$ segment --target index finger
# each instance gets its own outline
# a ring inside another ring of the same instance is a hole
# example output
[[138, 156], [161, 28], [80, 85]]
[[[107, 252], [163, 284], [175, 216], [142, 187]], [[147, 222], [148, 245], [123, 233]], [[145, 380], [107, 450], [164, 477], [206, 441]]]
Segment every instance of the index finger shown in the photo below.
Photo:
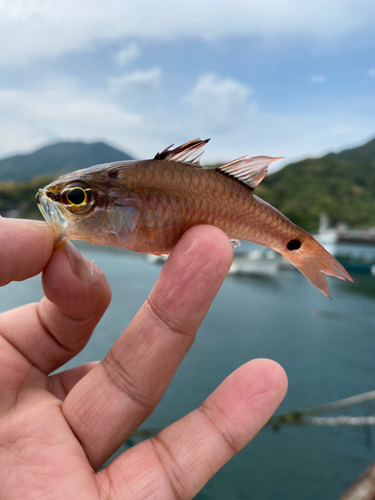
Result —
[[0, 286], [3, 286], [12, 281], [20, 281], [25, 280], [40, 273], [48, 262], [52, 254], [54, 245], [54, 239], [52, 227], [45, 222], [29, 220], [4, 218], [0, 216]]
[[176, 245], [162, 270], [158, 280], [149, 297], [128, 327], [111, 349], [103, 361], [78, 383], [70, 392], [64, 402], [62, 411], [74, 433], [81, 443], [93, 468], [98, 469], [150, 414], [157, 405], [184, 356], [190, 347], [197, 331], [228, 271], [233, 257], [233, 251], [228, 238], [221, 230], [212, 226], [195, 226], [187, 231]]

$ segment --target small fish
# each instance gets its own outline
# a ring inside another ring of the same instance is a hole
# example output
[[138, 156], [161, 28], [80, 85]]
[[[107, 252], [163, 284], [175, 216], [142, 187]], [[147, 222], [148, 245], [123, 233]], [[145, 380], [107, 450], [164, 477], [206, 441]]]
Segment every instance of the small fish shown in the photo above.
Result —
[[91, 243], [127, 248], [133, 251], [160, 255], [169, 253], [186, 230], [194, 225], [207, 224], [219, 227], [232, 239], [248, 240], [268, 247], [280, 253], [323, 293], [329, 298], [329, 290], [325, 274], [353, 282], [346, 270], [308, 233], [291, 222], [277, 210], [254, 194], [254, 190], [266, 175], [270, 164], [279, 158], [261, 156], [250, 158], [243, 157], [216, 168], [203, 168], [198, 164], [207, 140], [196, 139], [174, 149], [167, 148], [150, 160], [117, 162], [95, 166], [62, 176], [37, 193], [36, 200], [45, 219], [54, 227], [57, 245], [70, 239], [87, 241]]

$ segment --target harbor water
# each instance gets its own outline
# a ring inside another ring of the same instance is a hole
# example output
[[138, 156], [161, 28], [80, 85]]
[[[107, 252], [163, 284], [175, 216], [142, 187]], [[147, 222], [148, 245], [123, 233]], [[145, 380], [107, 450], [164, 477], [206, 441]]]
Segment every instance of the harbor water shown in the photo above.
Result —
[[[290, 409], [302, 410], [375, 389], [375, 278], [369, 274], [353, 274], [355, 285], [328, 278], [332, 302], [322, 295], [299, 272], [292, 270], [280, 270], [274, 279], [229, 276], [225, 281], [198, 333], [196, 341], [179, 368], [159, 406], [142, 427], [164, 427], [197, 407], [221, 382], [228, 374], [250, 359], [261, 357], [274, 359], [285, 368], [289, 381], [288, 393], [277, 413]], [[375, 450], [369, 430], [362, 427], [325, 427], [283, 426], [277, 432], [267, 427], [217, 474], [196, 497], [200, 500], [295, 500], [335, 500], [375, 458]], [[91, 360], [102, 359], [145, 300], [157, 278], [161, 267], [146, 261], [143, 256], [114, 249], [79, 245], [82, 252], [104, 270], [113, 293], [112, 302], [85, 349], [64, 367], [71, 367]], [[0, 311], [41, 299], [42, 293], [39, 276], [22, 283], [13, 283], [0, 290]], [[375, 409], [367, 404], [343, 410], [339, 414], [356, 415], [375, 414]], [[119, 452], [126, 450], [131, 443], [126, 443]]]

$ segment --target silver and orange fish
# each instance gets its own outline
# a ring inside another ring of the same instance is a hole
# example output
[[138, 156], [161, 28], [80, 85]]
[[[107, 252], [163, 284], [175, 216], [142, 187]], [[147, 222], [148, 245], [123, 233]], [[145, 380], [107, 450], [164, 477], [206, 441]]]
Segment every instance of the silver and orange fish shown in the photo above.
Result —
[[307, 232], [295, 225], [277, 210], [254, 194], [254, 190], [266, 175], [270, 164], [279, 158], [261, 156], [250, 158], [243, 157], [216, 168], [204, 168], [199, 165], [199, 159], [208, 140], [197, 139], [171, 150], [170, 146], [150, 160], [117, 162], [96, 166], [64, 175], [38, 192], [36, 199], [43, 216], [54, 227], [57, 245], [69, 239], [84, 240], [92, 243], [126, 248], [138, 252], [156, 254], [168, 254], [185, 231], [194, 225], [208, 224], [220, 227], [231, 239], [248, 240], [266, 246], [280, 253], [323, 293], [329, 298], [329, 289], [324, 273], [344, 280], [353, 281], [345, 269]]

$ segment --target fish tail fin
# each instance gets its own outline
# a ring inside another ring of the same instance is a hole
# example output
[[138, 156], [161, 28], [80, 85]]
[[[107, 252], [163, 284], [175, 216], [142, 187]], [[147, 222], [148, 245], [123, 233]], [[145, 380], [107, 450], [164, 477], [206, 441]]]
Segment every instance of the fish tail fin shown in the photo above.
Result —
[[307, 232], [301, 248], [293, 250], [285, 250], [281, 254], [290, 262], [317, 288], [330, 299], [328, 284], [324, 274], [332, 276], [345, 281], [354, 282], [350, 275], [340, 263], [321, 245], [310, 235]]

